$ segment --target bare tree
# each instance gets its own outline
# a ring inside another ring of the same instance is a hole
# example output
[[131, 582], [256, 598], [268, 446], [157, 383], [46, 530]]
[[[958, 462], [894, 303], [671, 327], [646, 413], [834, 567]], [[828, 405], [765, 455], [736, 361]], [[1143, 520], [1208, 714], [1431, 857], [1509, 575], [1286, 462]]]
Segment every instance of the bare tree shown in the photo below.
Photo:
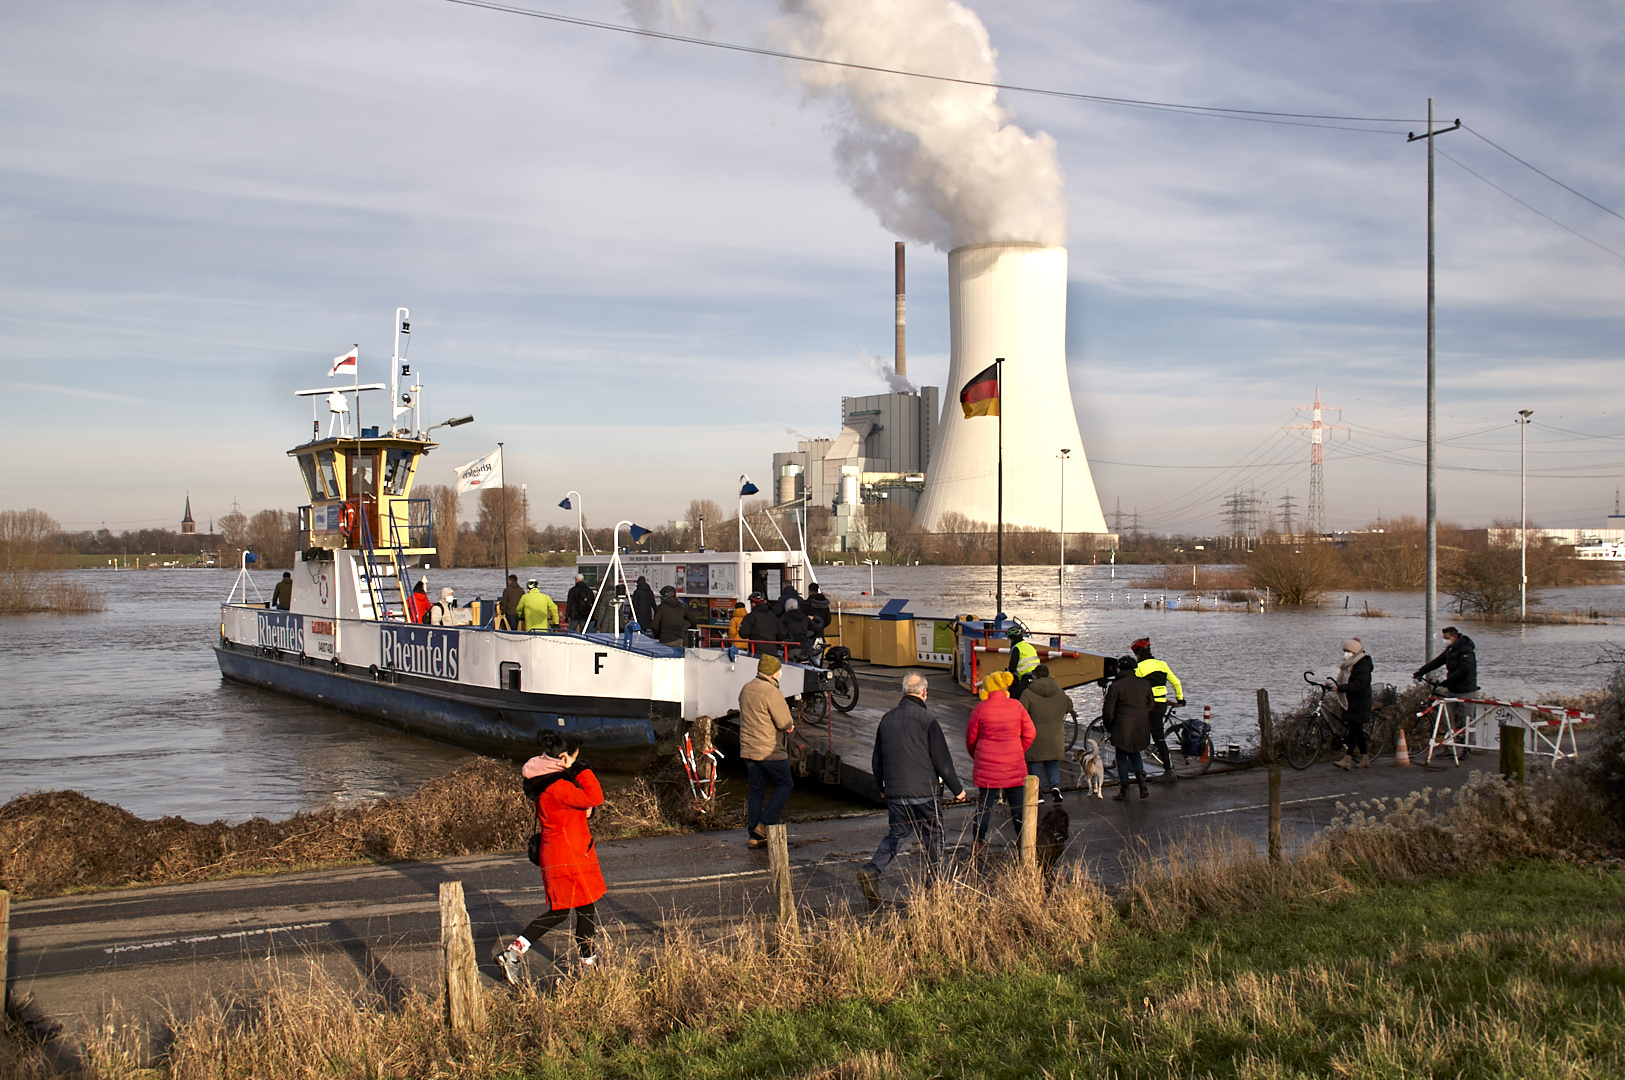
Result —
[[1301, 605], [1314, 602], [1343, 581], [1343, 569], [1336, 552], [1328, 545], [1312, 539], [1296, 543], [1262, 544], [1253, 551], [1247, 563], [1248, 576], [1255, 588], [1267, 589], [1284, 605]]
[[37, 509], [0, 511], [0, 557], [8, 560], [33, 558], [47, 553], [57, 548], [61, 532], [59, 524], [47, 514]]
[[525, 515], [525, 507], [518, 488], [483, 488], [479, 494], [479, 515], [475, 530], [484, 542], [486, 565], [499, 565], [504, 558], [504, 521], [507, 534], [506, 551], [510, 562], [526, 552], [526, 537], [529, 530]]
[[443, 567], [455, 567], [458, 552], [460, 503], [455, 489], [448, 485], [429, 485], [418, 492], [419, 496], [430, 499], [432, 510], [434, 541], [438, 556], [438, 564]]
[[245, 530], [246, 549], [253, 551], [260, 557], [262, 565], [268, 568], [292, 568], [297, 540], [297, 515], [292, 512], [266, 509], [256, 513], [247, 523]]

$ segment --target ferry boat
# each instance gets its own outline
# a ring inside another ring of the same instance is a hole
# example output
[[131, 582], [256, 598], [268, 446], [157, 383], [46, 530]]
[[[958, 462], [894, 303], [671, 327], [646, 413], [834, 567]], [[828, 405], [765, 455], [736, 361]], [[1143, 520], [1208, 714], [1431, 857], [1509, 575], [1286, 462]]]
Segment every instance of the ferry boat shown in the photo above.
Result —
[[[233, 591], [222, 605], [217, 656], [222, 676], [490, 755], [528, 758], [540, 731], [551, 730], [578, 736], [599, 761], [634, 769], [674, 750], [685, 722], [722, 716], [736, 708], [739, 690], [756, 675], [756, 658], [720, 642], [712, 647], [667, 647], [625, 628], [620, 597], [630, 591], [618, 550], [581, 568], [594, 574], [597, 610], [609, 610], [608, 626], [593, 632], [521, 632], [499, 627], [495, 603], [454, 609], [454, 617], [434, 626], [409, 621], [410, 594], [435, 554], [432, 501], [411, 494], [419, 467], [436, 445], [419, 426], [418, 386], [399, 387], [411, 368], [400, 361], [400, 338], [409, 331], [405, 308], [398, 310], [391, 385], [367, 384], [296, 392], [327, 404], [331, 416], [325, 437], [317, 414], [309, 441], [290, 449], [311, 501], [298, 510], [298, 545], [287, 610], [249, 596], [248, 553]], [[727, 582], [749, 583], [758, 577], [757, 561], [796, 581], [806, 565], [803, 552], [696, 554], [706, 565], [707, 602], [727, 600]], [[391, 395], [390, 424], [360, 428], [361, 394], [388, 388]], [[780, 674], [780, 689], [788, 699], [822, 684], [820, 670], [787, 663]], [[689, 577], [685, 594], [698, 595], [699, 573]]]

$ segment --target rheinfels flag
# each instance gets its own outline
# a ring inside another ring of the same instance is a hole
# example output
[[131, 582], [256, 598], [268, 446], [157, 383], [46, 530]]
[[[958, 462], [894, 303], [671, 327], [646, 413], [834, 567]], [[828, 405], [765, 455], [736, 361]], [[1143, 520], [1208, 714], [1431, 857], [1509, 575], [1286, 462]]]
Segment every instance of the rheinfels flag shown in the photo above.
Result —
[[348, 369], [355, 372], [358, 361], [358, 346], [343, 355], [335, 358], [329, 376], [330, 378], [338, 374], [343, 370]]
[[1000, 415], [1000, 391], [998, 365], [994, 363], [968, 381], [960, 393], [959, 399], [966, 418]]
[[459, 494], [475, 489], [503, 487], [501, 452], [500, 448], [481, 458], [456, 468], [456, 490]]

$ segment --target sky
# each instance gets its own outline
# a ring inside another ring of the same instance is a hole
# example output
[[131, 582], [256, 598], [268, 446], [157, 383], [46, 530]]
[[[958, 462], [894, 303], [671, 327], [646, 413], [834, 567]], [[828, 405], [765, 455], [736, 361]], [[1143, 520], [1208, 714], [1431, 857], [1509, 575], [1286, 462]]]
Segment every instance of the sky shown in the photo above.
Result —
[[[766, 481], [772, 453], [838, 430], [841, 396], [882, 392], [892, 341], [892, 232], [859, 196], [835, 155], [847, 122], [841, 94], [810, 93], [804, 64], [430, 0], [0, 3], [0, 391], [10, 408], [0, 439], [0, 508], [42, 508], [71, 529], [175, 526], [188, 493], [198, 520], [306, 501], [288, 449], [308, 437], [311, 405], [291, 392], [325, 384], [331, 358], [360, 343], [363, 382], [387, 379], [395, 307], [411, 309], [411, 353], [431, 422], [472, 412], [477, 422], [441, 433], [420, 484], [505, 443], [510, 483], [525, 483], [536, 523], [574, 524], [555, 502], [577, 489], [590, 523], [663, 524], [698, 497], [733, 503], [739, 474]], [[972, 0], [1004, 84], [1144, 101], [1383, 120], [1261, 123], [1001, 90], [1010, 125], [1052, 140], [1065, 202], [1070, 387], [1103, 508], [1158, 532], [1217, 530], [1224, 496], [1253, 489], [1271, 505], [1308, 499], [1307, 412], [1316, 391], [1331, 406], [1324, 478], [1331, 528], [1424, 511], [1426, 149], [1404, 133], [1422, 130], [1430, 95], [1441, 121], [1468, 125], [1435, 140], [1440, 516], [1471, 525], [1518, 516], [1520, 409], [1534, 409], [1527, 442], [1529, 516], [1542, 526], [1601, 527], [1625, 478], [1625, 110], [1625, 7], [1607, 2], [1102, 0]], [[744, 0], [535, 0], [534, 9], [768, 48], [788, 40], [785, 20], [857, 0], [798, 0], [783, 9]], [[948, 370], [946, 251], [909, 243], [909, 377], [940, 387]], [[949, 0], [894, 0], [905, 15]]]

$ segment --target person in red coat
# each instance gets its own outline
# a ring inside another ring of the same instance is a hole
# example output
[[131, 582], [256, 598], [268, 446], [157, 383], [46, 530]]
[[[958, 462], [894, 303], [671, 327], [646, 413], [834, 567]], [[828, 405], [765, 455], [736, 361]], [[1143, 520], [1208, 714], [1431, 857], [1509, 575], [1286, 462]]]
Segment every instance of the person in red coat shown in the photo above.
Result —
[[966, 747], [973, 760], [973, 782], [979, 790], [973, 849], [973, 854], [979, 852], [992, 823], [992, 810], [1001, 796], [1009, 807], [1018, 838], [1022, 826], [1024, 786], [1028, 774], [1025, 753], [1036, 737], [1036, 729], [1027, 710], [1007, 693], [1015, 678], [1009, 671], [991, 672], [983, 681], [982, 700], [971, 713], [966, 731]]
[[563, 923], [574, 912], [574, 935], [581, 967], [590, 969], [595, 963], [596, 902], [607, 892], [588, 822], [591, 810], [604, 802], [603, 791], [593, 772], [579, 762], [580, 744], [575, 738], [544, 731], [538, 738], [540, 753], [525, 763], [522, 771], [526, 796], [534, 801], [541, 835], [541, 870], [550, 910], [539, 916], [496, 957], [510, 983], [520, 984], [525, 954], [542, 935]]

